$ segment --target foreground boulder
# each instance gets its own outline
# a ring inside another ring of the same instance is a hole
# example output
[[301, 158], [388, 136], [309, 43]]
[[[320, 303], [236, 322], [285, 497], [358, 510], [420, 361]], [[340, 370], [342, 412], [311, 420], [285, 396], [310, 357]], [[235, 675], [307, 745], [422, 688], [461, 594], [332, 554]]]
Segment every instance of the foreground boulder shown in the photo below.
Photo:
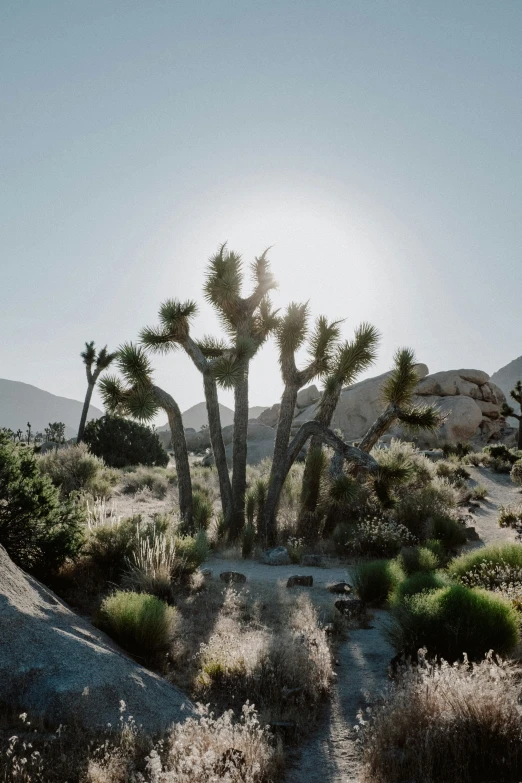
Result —
[[131, 716], [149, 732], [161, 731], [193, 714], [193, 708], [182, 692], [157, 675], [140, 666], [126, 655], [103, 633], [75, 614], [51, 591], [17, 567], [9, 558], [4, 548], [0, 545], [0, 692], [2, 700], [33, 715], [44, 717], [55, 723], [69, 724], [73, 722], [90, 729], [104, 728], [108, 724], [118, 725], [120, 700], [125, 702], [127, 715]]

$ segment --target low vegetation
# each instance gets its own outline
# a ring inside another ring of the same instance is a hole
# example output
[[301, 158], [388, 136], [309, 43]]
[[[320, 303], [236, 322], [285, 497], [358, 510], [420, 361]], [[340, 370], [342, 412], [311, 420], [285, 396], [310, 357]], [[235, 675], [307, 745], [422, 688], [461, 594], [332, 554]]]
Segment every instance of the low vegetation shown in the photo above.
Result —
[[106, 632], [119, 644], [130, 653], [148, 658], [162, 651], [167, 652], [173, 633], [176, 613], [174, 609], [155, 596], [144, 593], [117, 591], [103, 601], [96, 619], [97, 625]]
[[466, 661], [459, 665], [430, 663], [422, 654], [418, 666], [408, 667], [381, 701], [373, 705], [372, 711], [361, 720], [360, 731], [363, 747], [363, 783], [393, 783], [413, 780], [428, 783], [495, 781], [515, 782], [519, 780], [522, 763], [522, 724], [520, 719], [518, 670], [489, 656], [471, 666]]
[[104, 416], [88, 423], [85, 428], [83, 438], [91, 453], [101, 458], [109, 467], [118, 468], [137, 465], [165, 467], [169, 461], [169, 456], [161, 444], [157, 434], [147, 427], [130, 420], [115, 416]]

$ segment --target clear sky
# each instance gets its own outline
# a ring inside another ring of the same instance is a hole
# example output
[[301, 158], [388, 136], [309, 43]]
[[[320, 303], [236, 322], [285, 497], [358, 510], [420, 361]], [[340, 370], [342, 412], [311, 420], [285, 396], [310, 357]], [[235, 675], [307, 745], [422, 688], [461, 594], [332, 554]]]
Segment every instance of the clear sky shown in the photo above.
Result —
[[[309, 299], [312, 313], [344, 318], [347, 337], [361, 320], [371, 320], [384, 334], [375, 373], [387, 370], [396, 346], [410, 345], [432, 371], [468, 366], [492, 372], [522, 353], [521, 303], [522, 295], [522, 3], [514, 1], [267, 0], [260, 2], [213, 0], [63, 0], [3, 0], [0, 7], [1, 190], [0, 377], [28, 382], [57, 394], [82, 399], [86, 383], [79, 354], [86, 339], [111, 348], [136, 336], [142, 326], [155, 323], [158, 304], [167, 297], [200, 298], [206, 260], [224, 239], [248, 261], [268, 245], [280, 289], [274, 298], [277, 305]], [[200, 377], [183, 353], [156, 360], [156, 379], [186, 408], [203, 399]], [[251, 367], [251, 404], [273, 404], [281, 391], [275, 348], [269, 343]], [[193, 333], [218, 332], [217, 322], [204, 304]]]

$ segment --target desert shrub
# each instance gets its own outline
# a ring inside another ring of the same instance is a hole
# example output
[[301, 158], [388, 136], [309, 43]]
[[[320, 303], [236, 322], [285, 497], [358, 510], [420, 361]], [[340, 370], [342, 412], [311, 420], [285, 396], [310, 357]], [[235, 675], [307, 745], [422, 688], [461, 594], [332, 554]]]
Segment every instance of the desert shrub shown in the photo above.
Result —
[[175, 616], [175, 610], [155, 596], [142, 593], [117, 591], [103, 601], [95, 623], [122, 647], [135, 655], [148, 657], [168, 648], [172, 633]]
[[449, 581], [448, 577], [443, 572], [429, 571], [419, 571], [414, 573], [396, 585], [391, 596], [391, 603], [395, 604], [401, 601], [406, 597], [425, 591], [435, 590], [443, 587], [447, 585]]
[[475, 783], [489, 781], [512, 783], [519, 780], [522, 766], [522, 727], [518, 703], [519, 685], [517, 672], [505, 664], [500, 664], [488, 658], [471, 667], [467, 664], [448, 666], [431, 664], [421, 657], [420, 665], [408, 668], [381, 702], [373, 705], [368, 721], [360, 725], [363, 748], [363, 783], [394, 783], [408, 780], [426, 783]]
[[465, 456], [462, 460], [464, 464], [473, 466], [478, 467], [488, 467], [491, 462], [491, 457], [489, 453], [490, 452], [483, 451], [479, 452], [472, 452]]
[[439, 564], [439, 560], [433, 551], [425, 547], [405, 547], [399, 552], [398, 561], [405, 573], [409, 575], [419, 571], [427, 572], [435, 570]]
[[493, 471], [500, 474], [509, 474], [511, 471], [513, 463], [511, 461], [504, 459], [500, 457], [492, 457], [490, 461], [490, 466]]
[[394, 506], [392, 514], [394, 520], [408, 528], [412, 535], [421, 540], [431, 536], [431, 525], [433, 518], [439, 515], [448, 515], [457, 506], [458, 498], [457, 490], [445, 479], [436, 477], [428, 484], [418, 487], [410, 487], [399, 497]]
[[501, 505], [499, 508], [499, 512], [498, 523], [501, 528], [510, 527], [516, 529], [522, 527], [522, 505], [515, 506], [511, 505], [505, 506]]
[[164, 470], [156, 468], [139, 466], [136, 470], [124, 473], [122, 484], [122, 491], [126, 494], [135, 494], [141, 492], [145, 489], [149, 489], [153, 496], [159, 499], [163, 499], [166, 496], [169, 484]]
[[458, 461], [442, 460], [436, 463], [436, 475], [447, 480], [452, 484], [458, 487], [463, 485], [466, 480], [470, 478], [470, 474]]
[[517, 645], [519, 634], [519, 623], [516, 612], [508, 601], [480, 589], [470, 589], [460, 584], [454, 584], [435, 591], [418, 593], [404, 599], [393, 608], [394, 623], [386, 630], [390, 640], [397, 651], [407, 651], [413, 655], [420, 647], [426, 647], [430, 655], [437, 655], [451, 662], [458, 660], [465, 653], [473, 660], [480, 660], [490, 649], [502, 655], [508, 653]]
[[488, 494], [488, 490], [486, 486], [479, 484], [470, 489], [470, 499], [478, 501], [482, 501], [486, 498]]
[[194, 571], [208, 558], [210, 551], [207, 534], [205, 530], [201, 530], [194, 536], [178, 536], [175, 541], [176, 553], [176, 567], [180, 572], [191, 573]]
[[522, 544], [509, 543], [488, 546], [463, 554], [451, 562], [448, 567], [448, 572], [454, 579], [461, 580], [472, 572], [486, 564], [489, 569], [499, 565], [503, 567], [508, 566], [512, 568], [522, 568]]
[[103, 461], [89, 452], [85, 443], [74, 445], [51, 451], [38, 457], [38, 464], [42, 473], [49, 476], [55, 486], [59, 488], [63, 496], [68, 496], [72, 491], [90, 490], [93, 483], [97, 476], [103, 472], [105, 467]]
[[207, 530], [211, 521], [213, 510], [212, 504], [208, 497], [208, 495], [200, 491], [195, 491], [193, 494], [193, 524], [197, 530]]
[[522, 486], [522, 459], [518, 459], [513, 465], [510, 474], [512, 480], [516, 485]]
[[447, 459], [452, 456], [459, 458], [467, 456], [472, 450], [472, 446], [468, 443], [460, 441], [455, 444], [448, 443], [442, 444], [442, 452], [445, 459]]
[[441, 514], [434, 514], [431, 519], [431, 529], [430, 534], [432, 538], [441, 542], [444, 547], [448, 550], [452, 550], [466, 544], [466, 536], [464, 526], [457, 520], [452, 517]]
[[113, 416], [105, 416], [87, 423], [84, 433], [84, 440], [92, 454], [102, 458], [109, 467], [120, 468], [134, 465], [157, 466], [165, 467], [169, 461], [169, 456], [161, 444], [158, 435], [149, 428], [131, 420]]
[[484, 449], [490, 456], [493, 460], [497, 460], [508, 463], [512, 465], [522, 456], [517, 450], [508, 448], [505, 444], [496, 444], [488, 446]]
[[286, 546], [290, 559], [293, 564], [299, 564], [304, 553], [304, 539], [293, 536], [288, 538]]
[[434, 554], [437, 559], [438, 564], [441, 565], [445, 562], [446, 556], [446, 551], [442, 542], [436, 539], [429, 539], [423, 542], [423, 546]]
[[26, 570], [45, 575], [59, 568], [67, 558], [76, 556], [82, 547], [84, 539], [83, 530], [84, 510], [72, 500], [62, 501], [58, 490], [47, 476], [41, 473], [37, 459], [31, 449], [21, 447], [9, 441], [5, 434], [0, 433], [0, 544], [4, 546], [13, 561]]
[[111, 522], [94, 527], [89, 530], [85, 552], [95, 565], [105, 574], [108, 581], [119, 580], [124, 571], [137, 543], [141, 519], [139, 515], [111, 523]]
[[137, 540], [134, 544], [131, 554], [127, 559], [127, 569], [122, 580], [122, 585], [131, 590], [148, 593], [168, 602], [172, 597], [172, 577], [176, 567], [176, 551], [174, 538], [168, 533], [158, 531], [154, 525], [150, 525], [150, 530], [139, 531]]
[[405, 577], [403, 570], [397, 561], [389, 560], [374, 560], [376, 561], [360, 562], [355, 569], [353, 581], [355, 590], [361, 599], [367, 603], [380, 604], [386, 601], [389, 595]]
[[335, 528], [333, 538], [337, 553], [342, 556], [355, 555], [390, 557], [397, 554], [403, 546], [414, 543], [414, 538], [406, 527], [383, 516], [376, 515], [367, 517], [354, 524], [342, 523]]
[[277, 608], [281, 615], [278, 630], [248, 620], [244, 615], [244, 607], [238, 594], [228, 589], [223, 610], [208, 641], [201, 645], [199, 653], [199, 671], [196, 678], [196, 690], [204, 695], [223, 693], [235, 700], [251, 698], [262, 710], [287, 710], [290, 706], [284, 692], [295, 691], [294, 708], [307, 705], [307, 710], [327, 694], [332, 677], [332, 662], [325, 632], [320, 626], [317, 613], [308, 596], [301, 596], [290, 606], [282, 605]]

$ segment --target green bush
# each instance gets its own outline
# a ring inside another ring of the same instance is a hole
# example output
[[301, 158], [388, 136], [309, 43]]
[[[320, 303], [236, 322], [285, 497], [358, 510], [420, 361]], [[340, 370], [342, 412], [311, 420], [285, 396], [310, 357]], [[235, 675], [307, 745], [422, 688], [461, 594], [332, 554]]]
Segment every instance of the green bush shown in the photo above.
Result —
[[72, 500], [62, 501], [58, 490], [47, 476], [42, 474], [32, 449], [13, 444], [4, 433], [0, 433], [0, 541], [14, 562], [23, 568], [43, 576], [57, 570], [67, 559], [77, 555], [83, 544], [84, 511]]
[[434, 539], [429, 539], [422, 543], [425, 548], [430, 550], [435, 556], [437, 559], [438, 566], [443, 565], [446, 559], [446, 552], [444, 546], [440, 540]]
[[169, 461], [169, 456], [161, 444], [158, 435], [149, 428], [130, 420], [114, 416], [105, 416], [87, 423], [84, 433], [84, 440], [92, 454], [102, 458], [109, 467], [119, 468], [135, 465], [155, 466], [166, 467]]
[[458, 661], [465, 652], [471, 660], [479, 660], [491, 650], [501, 655], [509, 654], [519, 641], [519, 621], [515, 609], [504, 599], [479, 589], [469, 589], [457, 583], [431, 592], [422, 592], [407, 597], [393, 608], [394, 623], [387, 631], [390, 640], [397, 651], [407, 651], [411, 654], [426, 646], [429, 655], [437, 655], [450, 662]]
[[516, 529], [522, 526], [522, 505], [516, 506], [510, 505], [506, 506], [500, 505], [499, 510], [498, 525], [503, 528], [508, 527]]
[[251, 522], [247, 522], [247, 523], [244, 527], [242, 535], [242, 558], [249, 558], [252, 554], [254, 546], [255, 538], [255, 527]]
[[149, 657], [168, 648], [171, 639], [175, 614], [175, 610], [157, 597], [143, 593], [117, 591], [103, 601], [99, 611], [96, 624], [127, 651], [138, 656]]
[[205, 492], [198, 491], [193, 492], [193, 524], [196, 530], [207, 530], [209, 526], [212, 517], [213, 509], [212, 503]]
[[431, 523], [433, 518], [437, 516], [447, 516], [457, 506], [458, 496], [456, 488], [444, 478], [436, 477], [426, 485], [409, 487], [399, 498], [396, 502], [393, 511], [393, 519], [403, 525], [420, 541], [431, 536]]
[[489, 454], [492, 459], [511, 464], [512, 466], [522, 455], [517, 450], [509, 449], [505, 444], [489, 445], [483, 450]]
[[181, 536], [176, 539], [176, 558], [179, 564], [179, 568], [182, 572], [191, 573], [197, 569], [209, 556], [210, 550], [206, 531], [201, 530], [194, 536]]
[[431, 520], [431, 537], [441, 542], [447, 550], [455, 549], [465, 544], [467, 539], [463, 525], [454, 518], [440, 514], [435, 514]]
[[404, 547], [401, 551], [398, 557], [398, 561], [405, 573], [409, 575], [421, 571], [426, 572], [435, 570], [439, 566], [439, 561], [436, 555], [429, 549], [425, 547]]
[[407, 597], [421, 592], [439, 589], [447, 585], [449, 580], [447, 576], [443, 573], [434, 571], [426, 572], [418, 571], [396, 585], [390, 599], [392, 604], [397, 604]]
[[461, 458], [467, 456], [472, 450], [472, 446], [468, 443], [460, 441], [455, 444], [446, 443], [442, 447], [442, 452], [445, 459], [451, 456], [455, 456]]
[[464, 482], [470, 478], [470, 474], [458, 461], [442, 460], [436, 463], [436, 475], [447, 480], [452, 484], [456, 486], [463, 486]]
[[128, 562], [138, 542], [141, 517], [140, 515], [124, 519], [117, 523], [101, 525], [90, 530], [85, 551], [92, 561], [106, 577], [108, 581], [118, 581], [125, 570]]
[[400, 524], [378, 515], [366, 517], [355, 523], [340, 523], [334, 530], [332, 537], [337, 553], [341, 556], [360, 555], [365, 556], [388, 557], [396, 555], [402, 547], [414, 542], [414, 539], [407, 528]]
[[510, 543], [505, 544], [492, 545], [465, 553], [451, 562], [448, 567], [448, 573], [454, 578], [459, 580], [481, 567], [485, 563], [492, 567], [499, 565], [520, 569], [522, 568], [522, 544]]
[[74, 491], [88, 490], [97, 475], [103, 471], [105, 466], [102, 460], [89, 452], [85, 443], [80, 444], [54, 450], [38, 457], [38, 464], [42, 473], [49, 476], [55, 486], [61, 490], [62, 495], [67, 496]]
[[361, 599], [368, 603], [379, 604], [384, 603], [390, 594], [405, 577], [404, 573], [397, 561], [387, 560], [376, 560], [374, 561], [362, 562], [358, 564], [354, 572], [354, 586], [355, 590]]
[[125, 494], [135, 494], [147, 488], [157, 499], [162, 499], [166, 496], [169, 484], [163, 468], [146, 467], [141, 466], [136, 469], [125, 473], [123, 478], [122, 489]]

